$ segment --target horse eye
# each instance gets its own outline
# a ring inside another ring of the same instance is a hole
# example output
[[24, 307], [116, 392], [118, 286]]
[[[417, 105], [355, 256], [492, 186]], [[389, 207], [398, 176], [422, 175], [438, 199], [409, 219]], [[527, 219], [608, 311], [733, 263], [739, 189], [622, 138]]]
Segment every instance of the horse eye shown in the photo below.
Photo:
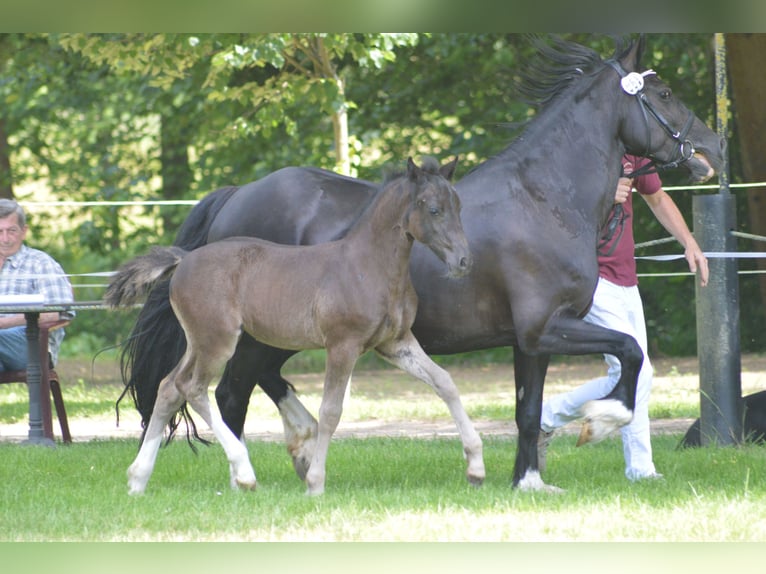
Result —
[[430, 214], [434, 216], [439, 214], [440, 212], [440, 210], [439, 209], [435, 207], [431, 207], [429, 210]]
[[668, 87], [660, 92], [660, 97], [664, 100], [668, 100], [672, 97], [672, 92]]

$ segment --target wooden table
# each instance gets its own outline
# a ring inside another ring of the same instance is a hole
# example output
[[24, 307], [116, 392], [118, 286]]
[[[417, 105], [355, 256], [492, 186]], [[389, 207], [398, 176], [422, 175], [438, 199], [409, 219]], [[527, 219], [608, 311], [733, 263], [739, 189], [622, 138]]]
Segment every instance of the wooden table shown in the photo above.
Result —
[[82, 302], [42, 304], [0, 304], [0, 313], [23, 313], [26, 320], [26, 335], [28, 348], [27, 383], [29, 395], [29, 428], [28, 439], [21, 444], [54, 446], [56, 442], [44, 436], [40, 393], [41, 383], [41, 370], [39, 350], [39, 317], [41, 313], [52, 312], [62, 312], [86, 309], [105, 309], [105, 305], [100, 301], [86, 301]]

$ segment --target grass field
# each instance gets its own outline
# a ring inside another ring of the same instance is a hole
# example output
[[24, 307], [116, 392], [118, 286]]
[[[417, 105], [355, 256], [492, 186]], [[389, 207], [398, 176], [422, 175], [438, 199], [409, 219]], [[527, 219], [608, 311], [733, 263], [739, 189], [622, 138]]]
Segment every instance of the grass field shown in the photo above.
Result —
[[[616, 438], [577, 450], [572, 434], [557, 434], [550, 448], [545, 481], [566, 489], [561, 495], [516, 492], [510, 486], [516, 439], [510, 434], [485, 434], [486, 483], [479, 490], [467, 485], [459, 440], [435, 434], [430, 440], [384, 433], [364, 438], [339, 438], [329, 447], [327, 493], [319, 498], [306, 497], [277, 431], [270, 441], [248, 432], [248, 445], [259, 482], [258, 491], [245, 493], [228, 489], [228, 468], [221, 447], [200, 448], [196, 456], [181, 439], [160, 451], [157, 465], [144, 497], [128, 497], [125, 472], [137, 451], [136, 437], [116, 438], [110, 433], [87, 441], [74, 430], [114, 427], [114, 401], [122, 389], [112, 363], [97, 364], [92, 372], [87, 364], [63, 362], [59, 369], [66, 382], [64, 392], [77, 443], [53, 448], [19, 446], [17, 438], [26, 424], [26, 390], [19, 384], [0, 389], [0, 541], [674, 541], [766, 541], [766, 452], [761, 446], [675, 450], [683, 429], [653, 438], [656, 465], [666, 479], [633, 485], [624, 478], [620, 439]], [[343, 420], [358, 431], [345, 436], [364, 436], [360, 429], [450, 425], [447, 410], [429, 389], [394, 371], [357, 372]], [[511, 425], [514, 404], [509, 365], [451, 369], [470, 415], [478, 423]], [[694, 360], [657, 361], [651, 413], [654, 420], [697, 417], [698, 399]], [[551, 366], [545, 392], [558, 392], [601, 372], [601, 363], [596, 361]], [[307, 407], [315, 413], [319, 402], [320, 374], [291, 375]], [[743, 391], [766, 388], [760, 356], [743, 359]], [[251, 401], [252, 425], [279, 425], [274, 407], [258, 392]], [[121, 428], [136, 433], [139, 426], [131, 405], [125, 403]]]

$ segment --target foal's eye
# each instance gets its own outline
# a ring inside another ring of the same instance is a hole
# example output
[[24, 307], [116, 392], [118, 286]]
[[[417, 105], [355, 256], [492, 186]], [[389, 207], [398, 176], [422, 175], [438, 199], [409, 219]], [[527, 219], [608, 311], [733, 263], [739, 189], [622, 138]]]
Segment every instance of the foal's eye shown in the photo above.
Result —
[[430, 209], [429, 207], [429, 213], [433, 216], [439, 215], [440, 211], [439, 209], [435, 207], [431, 207]]

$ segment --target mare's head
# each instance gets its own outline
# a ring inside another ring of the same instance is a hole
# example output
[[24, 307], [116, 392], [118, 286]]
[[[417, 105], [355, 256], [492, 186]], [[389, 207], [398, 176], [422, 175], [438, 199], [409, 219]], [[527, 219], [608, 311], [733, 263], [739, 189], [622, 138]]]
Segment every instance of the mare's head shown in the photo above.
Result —
[[644, 38], [643, 36], [607, 62], [607, 73], [613, 76], [613, 89], [621, 94], [618, 101], [623, 119], [620, 136], [629, 153], [652, 158], [658, 166], [675, 167], [680, 164], [689, 170], [693, 181], [705, 181], [722, 169], [724, 161], [725, 141], [709, 128], [676, 97], [670, 87], [653, 72], [642, 67], [640, 62], [644, 46]]
[[458, 157], [441, 167], [433, 158], [426, 158], [420, 168], [408, 157], [406, 174], [402, 178], [402, 184], [408, 186], [411, 203], [404, 222], [406, 232], [415, 239], [429, 247], [448, 267], [448, 274], [452, 277], [461, 277], [468, 273], [472, 265], [472, 258], [460, 217], [461, 203], [456, 191], [451, 183]]
[[[722, 169], [724, 160], [725, 140], [714, 133], [682, 103], [656, 74], [640, 65], [645, 42], [642, 37], [629, 44], [618, 38], [614, 54], [609, 60], [602, 60], [599, 54], [587, 47], [555, 37], [548, 41], [537, 39], [538, 59], [520, 73], [524, 81], [519, 87], [523, 96], [539, 107], [571, 106], [572, 101], [586, 100], [593, 105], [574, 108], [570, 113], [581, 112], [592, 115], [577, 118], [578, 125], [587, 126], [599, 121], [598, 113], [615, 113], [618, 124], [617, 138], [628, 153], [651, 158], [659, 168], [683, 166], [689, 170], [694, 181], [703, 181]], [[598, 115], [591, 118], [595, 109]]]

